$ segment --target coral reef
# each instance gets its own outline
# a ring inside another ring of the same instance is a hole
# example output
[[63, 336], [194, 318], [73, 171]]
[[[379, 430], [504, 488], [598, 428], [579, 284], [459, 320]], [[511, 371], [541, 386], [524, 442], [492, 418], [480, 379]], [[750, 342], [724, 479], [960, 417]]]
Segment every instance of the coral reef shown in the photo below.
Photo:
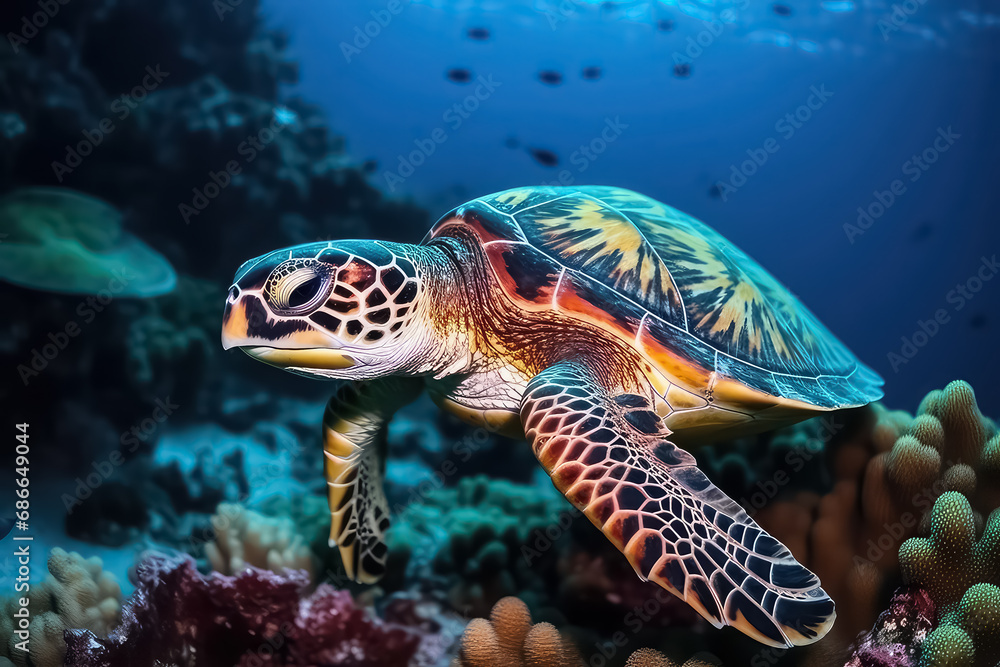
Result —
[[289, 518], [279, 519], [269, 518], [236, 504], [221, 504], [211, 521], [215, 534], [215, 541], [205, 545], [206, 555], [214, 570], [223, 574], [231, 575], [241, 572], [248, 566], [269, 570], [279, 574], [291, 570], [303, 570], [312, 578], [315, 570], [314, 557], [300, 535], [296, 533], [294, 523]]
[[872, 631], [856, 644], [852, 657], [844, 667], [912, 667], [917, 664], [922, 646], [934, 627], [936, 616], [936, 607], [929, 594], [921, 588], [909, 587], [897, 590], [888, 607], [879, 617]]
[[[583, 667], [585, 662], [579, 650], [551, 624], [546, 622], [534, 623], [527, 605], [517, 597], [505, 597], [495, 604], [488, 619], [476, 618], [470, 621], [462, 638], [460, 653], [452, 663], [452, 667]], [[626, 667], [676, 667], [677, 664], [656, 650], [645, 648], [634, 651], [626, 662]], [[718, 664], [713, 657], [696, 656], [686, 662], [683, 667], [705, 667]]]
[[[121, 608], [121, 589], [114, 576], [103, 570], [102, 560], [95, 557], [85, 559], [77, 553], [54, 548], [48, 560], [49, 574], [43, 582], [32, 586], [27, 594], [30, 623], [26, 634], [15, 634], [17, 619], [14, 614], [20, 609], [19, 597], [3, 600], [0, 604], [0, 657], [5, 657], [20, 667], [58, 667], [62, 665], [66, 649], [63, 636], [65, 630], [83, 629], [97, 637], [104, 637], [118, 621]], [[25, 640], [28, 651], [24, 652], [18, 645]]]
[[870, 629], [892, 588], [899, 584], [899, 548], [905, 541], [927, 530], [934, 501], [949, 490], [966, 494], [976, 511], [987, 514], [1000, 503], [1000, 496], [992, 461], [996, 426], [979, 412], [971, 386], [958, 380], [940, 391], [931, 392], [920, 406], [915, 417], [900, 411], [890, 412], [879, 404], [845, 415], [845, 425], [824, 444], [832, 473], [832, 486], [827, 493], [799, 492], [790, 499], [771, 500], [754, 517], [792, 550], [798, 559], [818, 574], [838, 606], [838, 622], [834, 630], [845, 645], [858, 631]]
[[483, 476], [462, 478], [455, 487], [432, 488], [415, 502], [398, 509], [389, 536], [390, 555], [402, 571], [409, 566], [411, 575], [422, 577], [445, 577], [453, 606], [473, 614], [486, 614], [495, 602], [504, 596], [545, 589], [544, 568], [554, 568], [558, 555], [552, 544], [568, 534], [569, 525], [576, 512], [562, 497], [534, 486], [525, 486]]
[[900, 550], [900, 560], [904, 578], [908, 583], [925, 587], [938, 607], [939, 624], [929, 638], [921, 659], [921, 665], [942, 665], [973, 664], [972, 657], [977, 665], [994, 665], [1000, 657], [998, 637], [1000, 630], [1000, 546], [1000, 508], [992, 513], [980, 538], [977, 540], [976, 517], [966, 497], [955, 491], [947, 491], [938, 498], [931, 513], [931, 532], [928, 538], [910, 538]]
[[[626, 667], [677, 667], [678, 663], [674, 662], [658, 651], [651, 649], [639, 649], [632, 654], [626, 663]], [[680, 667], [710, 667], [717, 666], [721, 663], [714, 662], [709, 658], [699, 655], [692, 658], [683, 663]]]
[[489, 620], [482, 618], [473, 619], [467, 627], [462, 639], [460, 655], [453, 664], [457, 667], [490, 667], [494, 665], [556, 667], [567, 665], [582, 664], [582, 658], [572, 643], [562, 637], [558, 630], [549, 623], [533, 623], [527, 606], [517, 597], [505, 597], [497, 602], [491, 611]]
[[416, 653], [421, 641], [420, 634], [400, 627], [390, 627], [356, 607], [349, 594], [323, 585], [305, 599], [300, 595], [309, 582], [305, 572], [292, 571], [281, 575], [249, 568], [233, 578], [215, 573], [207, 577], [198, 574], [192, 559], [174, 560], [154, 555], [138, 566], [135, 576], [136, 591], [122, 608], [122, 623], [103, 639], [87, 629], [67, 633], [66, 665], [80, 667], [149, 667], [166, 663], [196, 667], [246, 667], [257, 664], [278, 666], [339, 665], [358, 667], [404, 667]]

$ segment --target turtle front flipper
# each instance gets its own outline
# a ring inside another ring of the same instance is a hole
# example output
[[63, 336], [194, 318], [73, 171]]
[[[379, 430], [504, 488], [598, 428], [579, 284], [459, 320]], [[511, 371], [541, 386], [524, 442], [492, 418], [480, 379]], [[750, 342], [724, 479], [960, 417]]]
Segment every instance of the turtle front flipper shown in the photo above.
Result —
[[324, 414], [323, 437], [328, 498], [331, 515], [330, 547], [338, 546], [348, 577], [362, 583], [375, 583], [384, 575], [387, 552], [385, 536], [389, 526], [389, 508], [383, 489], [387, 425], [395, 411], [418, 396], [423, 384], [414, 378], [387, 378], [368, 382], [345, 385], [329, 402]]
[[521, 402], [521, 422], [535, 454], [559, 490], [597, 526], [623, 552], [641, 578], [651, 580], [686, 601], [715, 626], [731, 625], [764, 644], [780, 647], [811, 644], [826, 634], [835, 619], [834, 603], [821, 588], [818, 578], [795, 560], [788, 549], [768, 534], [699, 470], [693, 457], [667, 440], [669, 433], [645, 397], [634, 394], [611, 395], [586, 365], [563, 361], [530, 380]]

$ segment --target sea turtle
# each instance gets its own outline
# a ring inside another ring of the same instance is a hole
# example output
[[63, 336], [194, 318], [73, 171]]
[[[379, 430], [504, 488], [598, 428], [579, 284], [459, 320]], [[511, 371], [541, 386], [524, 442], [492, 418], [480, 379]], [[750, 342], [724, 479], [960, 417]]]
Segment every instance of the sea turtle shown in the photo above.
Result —
[[795, 298], [753, 260], [700, 221], [655, 200], [622, 188], [594, 187], [522, 187], [473, 200], [442, 216], [419, 245], [362, 240], [311, 243], [269, 253], [240, 266], [227, 298], [222, 335], [224, 348], [238, 347], [259, 360], [310, 377], [349, 380], [330, 401], [324, 415], [325, 468], [332, 519], [330, 544], [338, 546], [349, 576], [361, 582], [376, 582], [385, 571], [389, 510], [382, 490], [386, 425], [394, 412], [426, 389], [437, 404], [472, 423], [527, 440], [556, 487], [622, 551], [638, 574], [682, 598], [715, 626], [732, 625], [763, 643], [779, 647], [814, 643], [826, 633], [835, 619], [834, 603], [821, 588], [819, 580], [697, 469], [695, 459], [677, 444], [774, 428], [830, 410], [863, 405], [881, 397], [879, 376], [860, 362]]

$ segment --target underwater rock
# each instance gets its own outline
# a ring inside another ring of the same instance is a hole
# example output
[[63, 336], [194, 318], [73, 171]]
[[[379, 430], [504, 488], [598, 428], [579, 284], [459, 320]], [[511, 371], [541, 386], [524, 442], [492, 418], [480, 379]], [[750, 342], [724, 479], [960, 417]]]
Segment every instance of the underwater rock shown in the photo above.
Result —
[[249, 568], [233, 578], [219, 574], [199, 575], [191, 559], [173, 560], [153, 553], [136, 568], [135, 579], [136, 591], [127, 601], [122, 611], [122, 623], [105, 639], [86, 629], [66, 633], [66, 665], [73, 667], [152, 667], [163, 663], [209, 667], [248, 666], [254, 664], [294, 667], [313, 665], [340, 665], [358, 667], [404, 667], [416, 652], [420, 639], [417, 633], [389, 626], [357, 607], [349, 594], [321, 584], [308, 598], [301, 595], [310, 582], [305, 572], [291, 571], [283, 575]]
[[906, 587], [896, 591], [888, 607], [879, 617], [873, 629], [856, 643], [851, 658], [844, 667], [915, 667], [920, 654], [919, 649], [934, 627], [936, 616], [936, 606], [927, 591], [918, 587]]
[[122, 229], [122, 215], [107, 202], [64, 188], [38, 188], [17, 190], [0, 198], [0, 234], [4, 235], [0, 249], [0, 278], [23, 287], [70, 294], [97, 295], [104, 293], [121, 297], [151, 297], [169, 293], [176, 285], [176, 273], [165, 257]]
[[49, 574], [41, 584], [33, 584], [27, 595], [31, 620], [29, 628], [28, 653], [15, 649], [15, 643], [22, 641], [13, 634], [16, 609], [20, 609], [18, 598], [11, 598], [0, 601], [0, 658], [7, 658], [20, 667], [61, 667], [66, 650], [63, 635], [66, 630], [83, 629], [96, 637], [104, 637], [118, 621], [121, 605], [121, 589], [114, 576], [103, 570], [102, 560], [95, 557], [86, 560], [79, 554], [54, 547], [48, 559]]

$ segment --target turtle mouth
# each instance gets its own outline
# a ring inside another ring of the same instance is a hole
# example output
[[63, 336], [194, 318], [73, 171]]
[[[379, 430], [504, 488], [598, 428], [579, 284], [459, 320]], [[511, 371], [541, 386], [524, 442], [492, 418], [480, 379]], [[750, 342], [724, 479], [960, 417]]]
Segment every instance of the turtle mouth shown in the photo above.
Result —
[[357, 363], [354, 358], [336, 349], [322, 348], [286, 349], [263, 346], [250, 346], [239, 346], [248, 355], [267, 364], [284, 369], [293, 368], [327, 370], [341, 370], [354, 367]]

